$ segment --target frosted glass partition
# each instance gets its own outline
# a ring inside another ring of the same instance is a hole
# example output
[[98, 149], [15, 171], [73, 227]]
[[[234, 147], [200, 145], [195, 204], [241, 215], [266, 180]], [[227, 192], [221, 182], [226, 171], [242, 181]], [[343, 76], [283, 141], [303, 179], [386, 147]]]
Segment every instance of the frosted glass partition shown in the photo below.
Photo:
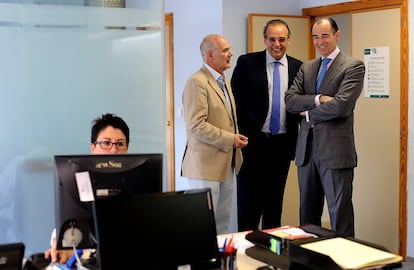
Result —
[[[114, 113], [124, 118], [130, 126], [131, 134], [130, 153], [160, 153], [164, 151], [163, 74], [163, 49], [162, 40], [163, 11], [138, 8], [112, 8], [77, 5], [43, 5], [2, 3], [0, 8], [0, 118], [2, 147], [0, 153], [0, 243], [23, 241], [26, 246], [26, 255], [36, 252], [42, 252], [49, 247], [49, 237], [54, 226], [54, 171], [53, 156], [57, 154], [89, 154], [91, 121], [105, 112]], [[149, 6], [154, 6], [152, 0], [147, 0]]]

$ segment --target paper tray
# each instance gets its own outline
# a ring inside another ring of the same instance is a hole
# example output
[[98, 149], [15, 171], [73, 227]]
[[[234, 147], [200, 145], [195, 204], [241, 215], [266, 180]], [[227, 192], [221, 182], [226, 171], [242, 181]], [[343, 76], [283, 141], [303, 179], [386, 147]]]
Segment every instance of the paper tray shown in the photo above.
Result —
[[271, 265], [280, 269], [286, 270], [291, 269], [290, 264], [289, 257], [287, 253], [283, 253], [280, 255], [278, 255], [272, 252], [268, 249], [258, 246], [252, 246], [254, 247], [247, 248], [245, 251], [246, 255], [250, 257], [263, 262], [269, 265]]

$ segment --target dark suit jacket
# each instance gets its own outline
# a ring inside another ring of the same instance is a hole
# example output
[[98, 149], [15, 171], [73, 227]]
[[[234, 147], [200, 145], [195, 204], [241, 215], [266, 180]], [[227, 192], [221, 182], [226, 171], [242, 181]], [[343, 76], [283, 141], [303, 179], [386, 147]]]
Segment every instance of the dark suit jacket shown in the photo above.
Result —
[[[240, 133], [249, 136], [260, 132], [266, 118], [269, 107], [268, 80], [266, 70], [266, 51], [260, 51], [243, 55], [239, 57], [232, 76], [231, 83], [235, 99], [238, 112], [238, 121]], [[286, 126], [289, 143], [289, 156], [292, 161], [294, 159], [296, 142], [298, 131], [298, 114], [286, 113]], [[288, 62], [288, 69], [289, 79], [288, 86], [290, 87], [302, 63], [300, 60], [287, 56]]]
[[327, 71], [320, 87], [320, 94], [334, 97], [334, 100], [316, 107], [314, 102], [316, 81], [317, 76], [321, 62], [320, 58], [303, 63], [291, 87], [286, 93], [285, 99], [286, 103], [286, 108], [289, 112], [297, 114], [308, 110], [309, 116], [309, 122], [303, 117], [301, 121], [296, 152], [296, 164], [301, 167], [306, 161], [306, 152], [310, 128], [313, 126], [313, 147], [318, 150], [320, 160], [326, 168], [335, 169], [357, 167], [357, 157], [354, 140], [354, 110], [357, 100], [360, 95], [362, 90], [365, 71], [365, 66], [363, 62], [355, 58], [350, 57], [340, 52], [331, 64]]

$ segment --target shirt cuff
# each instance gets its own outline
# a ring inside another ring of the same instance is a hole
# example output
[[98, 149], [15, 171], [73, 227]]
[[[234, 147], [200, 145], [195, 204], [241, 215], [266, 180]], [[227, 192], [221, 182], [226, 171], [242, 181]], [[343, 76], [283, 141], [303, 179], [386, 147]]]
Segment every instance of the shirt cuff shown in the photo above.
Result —
[[315, 96], [315, 98], [314, 102], [316, 106], [317, 106], [321, 105], [320, 100], [320, 98], [321, 94], [319, 94]]

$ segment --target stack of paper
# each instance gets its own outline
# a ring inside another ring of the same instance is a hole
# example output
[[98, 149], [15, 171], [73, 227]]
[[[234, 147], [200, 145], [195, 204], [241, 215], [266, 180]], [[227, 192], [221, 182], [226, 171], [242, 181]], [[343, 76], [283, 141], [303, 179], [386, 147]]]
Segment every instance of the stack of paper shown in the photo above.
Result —
[[400, 262], [402, 261], [402, 257], [398, 255], [388, 252], [369, 246], [341, 237], [337, 237], [324, 240], [302, 244], [301, 247], [310, 250], [329, 256], [337, 265], [344, 269], [373, 269], [382, 266]]

